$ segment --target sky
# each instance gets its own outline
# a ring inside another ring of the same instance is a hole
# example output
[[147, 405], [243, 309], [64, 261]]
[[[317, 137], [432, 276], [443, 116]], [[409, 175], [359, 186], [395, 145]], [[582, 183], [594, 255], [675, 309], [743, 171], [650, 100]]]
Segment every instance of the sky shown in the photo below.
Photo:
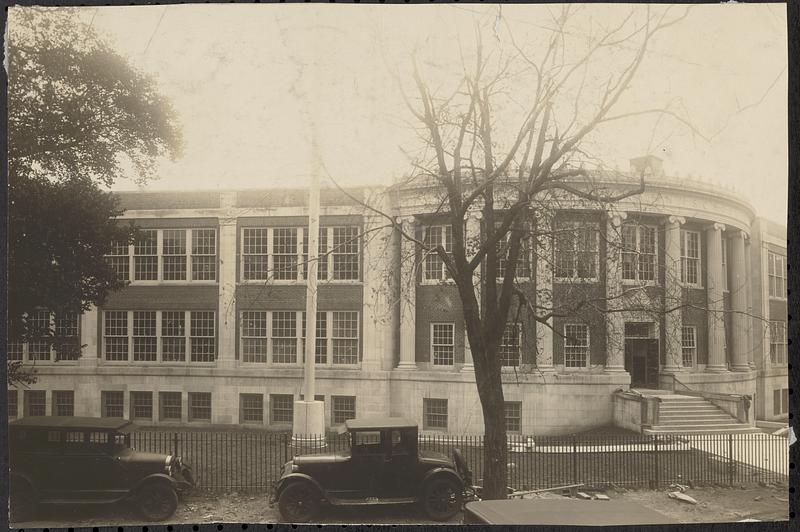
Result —
[[[211, 5], [82, 8], [81, 16], [103, 34], [140, 69], [153, 75], [178, 112], [186, 143], [182, 159], [160, 163], [158, 179], [147, 184], [148, 189], [197, 189], [305, 186], [313, 169], [311, 153], [318, 153], [326, 171], [343, 185], [385, 184], [412, 171], [411, 158], [418, 151], [417, 125], [404, 103], [399, 86], [413, 94], [410, 57], [415, 49], [424, 75], [438, 95], [456, 89], [462, 57], [473, 53], [477, 24], [488, 49], [504, 55], [513, 52], [508, 32], [520, 46], [535, 54], [559, 6], [533, 5], [480, 6], [476, 5]], [[629, 158], [651, 153], [663, 158], [666, 173], [733, 187], [753, 204], [759, 214], [785, 224], [787, 192], [787, 55], [785, 6], [781, 4], [713, 4], [693, 7], [684, 20], [660, 34], [651, 44], [643, 64], [619, 106], [624, 111], [666, 106], [691, 122], [707, 141], [674, 118], [652, 115], [610, 123], [594, 133], [587, 146], [609, 166], [627, 170]], [[644, 16], [644, 6], [590, 5], [583, 7], [570, 36], [579, 39], [635, 10], [635, 18]], [[523, 77], [508, 84], [514, 99], [524, 100], [528, 85]], [[594, 66], [598, 79], [615, 68], [615, 56]], [[137, 188], [131, 180], [118, 180], [115, 190]], [[514, 107], [504, 110], [513, 123]], [[680, 14], [684, 7], [674, 7], [671, 13]]]

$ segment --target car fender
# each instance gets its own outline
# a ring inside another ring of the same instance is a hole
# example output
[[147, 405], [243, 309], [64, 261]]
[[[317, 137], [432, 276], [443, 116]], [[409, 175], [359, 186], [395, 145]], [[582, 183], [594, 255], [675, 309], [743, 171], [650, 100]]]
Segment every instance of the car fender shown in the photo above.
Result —
[[323, 496], [326, 497], [326, 492], [316, 480], [307, 474], [294, 472], [296, 473], [291, 473], [281, 478], [276, 485], [274, 499], [277, 500], [284, 488], [294, 481], [305, 481], [309, 482], [316, 487]]
[[39, 491], [35, 484], [32, 480], [27, 474], [15, 472], [10, 472], [9, 477], [9, 487], [15, 480], [18, 482], [22, 482], [29, 486], [33, 491], [34, 495], [38, 500], [39, 496]]
[[130, 491], [134, 492], [138, 490], [146, 484], [158, 482], [158, 483], [165, 482], [169, 484], [173, 489], [177, 491], [177, 481], [169, 475], [162, 473], [155, 473], [148, 476], [140, 480], [134, 485], [132, 487]]
[[439, 467], [431, 470], [427, 472], [423, 478], [421, 484], [423, 490], [424, 486], [434, 477], [444, 476], [450, 478], [458, 483], [463, 489], [464, 483], [462, 478], [453, 469], [445, 467]]

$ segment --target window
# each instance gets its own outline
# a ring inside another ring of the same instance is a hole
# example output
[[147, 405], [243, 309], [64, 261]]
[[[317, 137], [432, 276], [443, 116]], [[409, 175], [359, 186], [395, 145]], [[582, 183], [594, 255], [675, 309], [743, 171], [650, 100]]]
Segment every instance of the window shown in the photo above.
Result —
[[119, 361], [128, 360], [128, 312], [124, 311], [104, 311], [104, 348], [106, 360]]
[[124, 410], [124, 396], [122, 391], [101, 391], [101, 411], [102, 417], [115, 418], [122, 418]]
[[265, 228], [246, 228], [242, 230], [242, 236], [243, 276], [244, 280], [266, 280], [268, 268], [268, 230]]
[[[527, 235], [522, 235], [520, 244], [521, 245], [516, 267], [515, 278], [520, 279], [527, 279], [531, 277], [531, 251], [530, 240]], [[509, 230], [500, 240], [497, 245], [497, 258], [496, 275], [498, 279], [504, 278], [507, 259], [509, 242], [513, 230]]]
[[182, 401], [181, 392], [159, 392], [159, 417], [161, 421], [181, 421], [182, 415]]
[[358, 364], [358, 349], [359, 327], [358, 312], [354, 311], [334, 311], [332, 314], [332, 352], [333, 364]]
[[28, 344], [28, 359], [34, 361], [49, 361], [51, 358], [51, 341], [49, 337], [51, 336], [51, 313], [46, 310], [39, 310], [29, 317], [27, 321], [30, 337], [39, 339], [32, 339]]
[[74, 391], [52, 391], [52, 414], [55, 416], [74, 416]]
[[593, 223], [569, 221], [571, 222], [557, 222], [555, 244], [555, 277], [561, 279], [586, 280], [596, 280], [598, 275], [598, 243], [599, 235], [597, 224]]
[[624, 327], [625, 338], [654, 338], [654, 324], [651, 322], [625, 322]]
[[211, 393], [207, 392], [189, 392], [188, 397], [189, 421], [211, 421]]
[[624, 224], [621, 229], [622, 243], [622, 279], [627, 280], [647, 282], [656, 280], [657, 262], [657, 233], [655, 227], [629, 224]]
[[246, 311], [241, 314], [241, 330], [242, 356], [243, 362], [262, 363], [266, 363], [268, 350], [267, 329], [267, 312]]
[[116, 241], [111, 244], [109, 253], [106, 257], [107, 262], [114, 271], [118, 280], [126, 281], [130, 280], [130, 261], [129, 244], [126, 242], [116, 242]]
[[7, 410], [9, 418], [18, 418], [18, 390], [8, 390], [8, 395]]
[[332, 271], [334, 280], [358, 280], [360, 271], [359, 258], [359, 228], [354, 226], [333, 227]]
[[[307, 276], [308, 248], [308, 229], [304, 227], [275, 227], [271, 228], [243, 228], [242, 233], [242, 275], [244, 281], [303, 281]], [[360, 279], [360, 230], [358, 226], [344, 226], [340, 227], [320, 227], [318, 250], [317, 278], [321, 280], [338, 281], [356, 281]]]
[[681, 230], [681, 282], [690, 285], [700, 285], [700, 235], [698, 232]]
[[426, 430], [447, 430], [448, 424], [448, 399], [435, 399], [423, 398], [423, 428]]
[[185, 230], [174, 230], [163, 230], [162, 241], [162, 271], [164, 280], [186, 280], [187, 271], [186, 240], [186, 234]]
[[46, 416], [46, 392], [42, 390], [24, 390], [25, 408], [25, 415], [30, 417], [37, 416]]
[[293, 410], [294, 398], [292, 395], [274, 394], [270, 396], [270, 420], [271, 424], [292, 424], [293, 420]]
[[144, 281], [216, 281], [216, 229], [140, 229], [132, 246], [119, 242], [112, 242], [110, 252], [105, 258], [121, 280]]
[[786, 321], [770, 321], [770, 363], [773, 365], [782, 366], [786, 366], [787, 362], [787, 348], [786, 325]]
[[297, 362], [297, 313], [293, 311], [272, 311], [272, 362], [278, 364], [293, 364]]
[[432, 361], [434, 366], [452, 366], [454, 363], [454, 323], [431, 323], [431, 345]]
[[[133, 352], [133, 362], [185, 362], [187, 351], [191, 354], [190, 362], [214, 362], [216, 351], [216, 319], [214, 311], [104, 311], [103, 342], [105, 359], [109, 361], [127, 361], [129, 352]], [[161, 327], [159, 338], [157, 325], [160, 321]], [[191, 326], [187, 337], [187, 321]]]
[[506, 428], [508, 432], [521, 432], [521, 402], [505, 402], [505, 414]]
[[152, 421], [153, 417], [153, 396], [152, 392], [130, 392], [130, 418], [134, 420], [143, 420]]
[[331, 407], [332, 425], [338, 425], [343, 423], [349, 419], [354, 419], [356, 416], [356, 397], [352, 396], [331, 396]]
[[156, 312], [152, 311], [137, 311], [133, 313], [133, 357], [135, 361], [157, 361], [157, 355], [156, 318]]
[[498, 353], [503, 367], [514, 367], [519, 366], [520, 360], [522, 333], [521, 325], [517, 323], [506, 324], [503, 336], [500, 343]]
[[185, 312], [181, 311], [163, 311], [161, 314], [161, 334], [162, 360], [166, 362], [181, 362], [186, 360], [186, 339]]
[[22, 342], [16, 342], [12, 341], [7, 343], [7, 360], [12, 361], [16, 360], [19, 361], [23, 360], [24, 352], [26, 345]]
[[273, 260], [273, 279], [278, 280], [298, 280], [298, 230], [294, 227], [279, 227], [272, 230]]
[[190, 341], [191, 347], [191, 358], [192, 362], [213, 362], [215, 359], [216, 348], [215, 327], [215, 313], [207, 311], [193, 311], [190, 313], [191, 323]]
[[245, 423], [263, 423], [263, 394], [240, 394], [240, 422]]
[[[441, 245], [447, 253], [452, 253], [452, 227], [448, 225], [442, 225], [440, 226], [431, 226], [425, 229], [423, 240], [425, 244], [431, 248]], [[426, 252], [424, 261], [423, 280], [428, 281], [437, 281], [449, 279], [450, 275], [441, 257], [434, 251]]]
[[[328, 341], [327, 312], [317, 312], [316, 323], [316, 333], [315, 364], [327, 364]], [[303, 361], [305, 361], [306, 317], [306, 313], [302, 312], [302, 328], [301, 333], [302, 339]]]
[[192, 243], [191, 254], [191, 262], [192, 280], [197, 281], [216, 281], [216, 230], [212, 229], [193, 229], [191, 232]]
[[134, 280], [138, 281], [147, 280], [158, 280], [158, 234], [157, 230], [140, 230], [137, 235], [134, 245]]
[[693, 326], [683, 326], [681, 339], [682, 341], [681, 348], [682, 346], [682, 363], [684, 367], [690, 368], [694, 366], [696, 355], [697, 346], [696, 335], [696, 328]]
[[67, 313], [61, 316], [55, 315], [55, 351], [57, 360], [77, 360], [80, 355], [79, 316], [75, 313]]
[[586, 367], [588, 363], [589, 353], [589, 330], [587, 325], [581, 324], [565, 324], [564, 329], [564, 361], [565, 367], [571, 368]]
[[768, 266], [769, 288], [769, 296], [773, 298], [785, 299], [787, 291], [786, 278], [786, 257], [772, 252], [768, 252]]
[[773, 415], [777, 416], [778, 415], [787, 414], [789, 410], [788, 392], [788, 388], [784, 388], [780, 389], [773, 389]]

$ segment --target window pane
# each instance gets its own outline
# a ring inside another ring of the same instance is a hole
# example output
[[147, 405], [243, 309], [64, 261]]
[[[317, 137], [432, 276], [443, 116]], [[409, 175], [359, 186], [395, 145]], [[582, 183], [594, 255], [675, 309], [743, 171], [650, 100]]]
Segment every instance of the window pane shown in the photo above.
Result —
[[159, 395], [160, 419], [163, 421], [181, 421], [182, 413], [182, 403], [181, 392], [160, 392]]
[[263, 423], [263, 395], [259, 394], [240, 394], [241, 418], [242, 422], [248, 422]]
[[267, 245], [268, 232], [266, 228], [247, 228], [243, 230], [243, 276], [245, 280], [267, 280], [267, 274], [268, 264], [267, 253], [268, 250]]
[[186, 231], [182, 230], [163, 230], [162, 239], [162, 244], [163, 276], [164, 280], [186, 280], [186, 272], [187, 268], [186, 255]]
[[128, 313], [125, 311], [106, 311], [104, 314], [104, 338], [105, 358], [108, 360], [117, 361], [128, 360]]
[[332, 424], [336, 425], [344, 423], [347, 419], [354, 419], [356, 416], [356, 397], [350, 396], [331, 396]]
[[190, 339], [191, 345], [191, 360], [194, 362], [213, 362], [215, 359], [216, 348], [215, 327], [215, 313], [206, 311], [193, 311], [190, 316], [191, 322], [191, 335]]
[[74, 391], [52, 391], [52, 397], [53, 403], [52, 414], [56, 416], [74, 416]]
[[512, 432], [521, 432], [521, 402], [505, 402], [505, 418], [507, 431]]
[[128, 281], [130, 277], [129, 246], [127, 242], [122, 243], [114, 241], [112, 242], [110, 251], [106, 258], [109, 265], [114, 271], [118, 279]]
[[274, 424], [291, 424], [293, 421], [293, 411], [294, 397], [291, 395], [274, 394], [270, 396], [270, 421]]
[[133, 313], [133, 350], [134, 360], [139, 361], [157, 361], [156, 317], [155, 311], [137, 311]]
[[188, 392], [189, 412], [189, 421], [211, 421], [211, 393], [205, 392]]
[[332, 362], [335, 364], [358, 364], [358, 336], [359, 332], [358, 316], [358, 312], [352, 311], [338, 311], [332, 313], [332, 339], [333, 358]]
[[101, 405], [102, 417], [109, 417], [122, 418], [123, 416], [124, 400], [123, 391], [101, 391]]
[[194, 229], [192, 232], [192, 280], [198, 280], [211, 281], [216, 280], [216, 231], [213, 229]]
[[24, 390], [25, 406], [25, 415], [30, 416], [46, 416], [46, 392], [42, 390]]
[[163, 362], [186, 361], [186, 339], [185, 312], [181, 311], [163, 311], [161, 315], [162, 327], [162, 358]]
[[153, 399], [152, 392], [130, 392], [130, 415], [131, 419], [138, 419], [151, 421], [153, 416]]
[[587, 366], [589, 345], [588, 330], [588, 326], [579, 324], [565, 324], [565, 330], [564, 349], [565, 367], [583, 367]]
[[432, 326], [432, 360], [434, 365], [454, 365], [454, 324], [450, 323], [434, 323]]
[[267, 363], [267, 312], [248, 311], [242, 313], [242, 357], [244, 362]]
[[157, 230], [140, 230], [137, 235], [134, 245], [134, 280], [158, 280], [158, 274]]
[[297, 280], [298, 276], [298, 268], [297, 270], [298, 257], [297, 228], [291, 227], [278, 227], [273, 229], [273, 279], [278, 280]]
[[80, 355], [79, 318], [76, 313], [71, 312], [64, 315], [55, 317], [55, 333], [56, 337], [54, 338], [56, 354], [58, 360], [77, 360]]
[[348, 227], [333, 227], [333, 279], [338, 280], [358, 280], [360, 271], [359, 262], [359, 228], [354, 226]]
[[296, 312], [292, 311], [272, 311], [272, 359], [273, 363], [297, 363], [297, 319]]
[[447, 399], [423, 399], [423, 404], [424, 414], [423, 418], [424, 424], [424, 429], [447, 429], [448, 419]]

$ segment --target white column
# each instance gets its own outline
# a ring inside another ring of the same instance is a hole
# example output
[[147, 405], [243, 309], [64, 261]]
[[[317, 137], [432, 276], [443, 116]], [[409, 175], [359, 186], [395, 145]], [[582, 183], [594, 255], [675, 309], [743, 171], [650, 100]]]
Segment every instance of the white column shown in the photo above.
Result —
[[[392, 237], [393, 229], [385, 224], [386, 220], [382, 215], [369, 214], [364, 216], [364, 233], [368, 236], [363, 239], [363, 296], [364, 300], [363, 333], [363, 346], [362, 369], [390, 369], [392, 364], [391, 333], [391, 313], [389, 302], [389, 292], [391, 288], [390, 277], [393, 273], [392, 256]], [[378, 192], [379, 196], [365, 197], [364, 201], [368, 203], [379, 202], [376, 207], [383, 212], [390, 212], [387, 195], [383, 192]]]
[[606, 321], [607, 325], [606, 336], [606, 355], [605, 372], [611, 373], [624, 372], [624, 320], [621, 312], [615, 311], [621, 308], [624, 302], [620, 296], [623, 292], [621, 269], [621, 229], [622, 223], [628, 215], [624, 212], [610, 214], [607, 226], [606, 273], [606, 284], [607, 312]]
[[739, 231], [729, 241], [731, 248], [731, 282], [730, 286], [731, 308], [733, 312], [731, 323], [733, 328], [732, 335], [732, 370], [737, 371], [749, 371], [748, 356], [749, 350], [747, 328], [749, 322], [747, 304], [747, 286], [745, 242], [746, 235], [743, 231]]
[[708, 317], [708, 360], [707, 371], [714, 372], [723, 372], [727, 370], [724, 347], [725, 341], [722, 269], [722, 231], [726, 228], [723, 224], [715, 223], [706, 228], [707, 255], [706, 260], [707, 276], [706, 281]]
[[[535, 254], [536, 286], [536, 305], [545, 308], [538, 311], [539, 316], [546, 315], [552, 311], [553, 303], [553, 264], [552, 225], [546, 213], [537, 212], [536, 227], [538, 248]], [[554, 373], [553, 356], [553, 320], [551, 316], [546, 323], [536, 322], [536, 367], [543, 373]]]
[[754, 320], [753, 313], [753, 298], [752, 289], [753, 285], [751, 263], [751, 258], [752, 254], [749, 234], [745, 239], [744, 245], [745, 249], [745, 271], [746, 301], [747, 315], [746, 322], [747, 358], [750, 369], [756, 369], [755, 358], [755, 352], [753, 338], [753, 324]]
[[[482, 214], [478, 209], [474, 209], [467, 212], [466, 223], [466, 255], [468, 261], [473, 258], [481, 244], [481, 224]], [[465, 342], [464, 363], [461, 369], [462, 372], [474, 372], [474, 365], [471, 348], [468, 336], [465, 329]], [[481, 276], [480, 268], [476, 268], [473, 274], [472, 282], [474, 289], [480, 313], [481, 297]]]
[[681, 226], [685, 223], [685, 219], [681, 217], [671, 216], [667, 220], [665, 231], [665, 254], [664, 303], [665, 315], [664, 319], [665, 333], [665, 365], [662, 371], [666, 373], [673, 373], [684, 369], [682, 357], [682, 310], [680, 306], [682, 302], [682, 289], [680, 281], [681, 269]]
[[[416, 295], [416, 266], [417, 262], [416, 243], [400, 235], [401, 242], [399, 299], [400, 311], [400, 359], [397, 369], [408, 370], [413, 370], [417, 369], [415, 354], [416, 333], [415, 329], [416, 311], [415, 305]], [[413, 237], [415, 233], [415, 224], [413, 216], [398, 218], [397, 222], [401, 224], [404, 233]]]
[[98, 342], [99, 312], [96, 306], [92, 306], [80, 316], [80, 343], [82, 347], [80, 352], [80, 356], [78, 362], [79, 366], [96, 366], [101, 355]]
[[218, 366], [226, 365], [230, 366], [235, 364], [237, 324], [236, 313], [236, 300], [237, 240], [237, 221], [235, 217], [219, 218], [219, 236], [218, 240], [219, 252], [219, 270], [218, 274], [219, 294], [218, 298], [219, 316], [218, 322], [219, 326], [219, 347]]

